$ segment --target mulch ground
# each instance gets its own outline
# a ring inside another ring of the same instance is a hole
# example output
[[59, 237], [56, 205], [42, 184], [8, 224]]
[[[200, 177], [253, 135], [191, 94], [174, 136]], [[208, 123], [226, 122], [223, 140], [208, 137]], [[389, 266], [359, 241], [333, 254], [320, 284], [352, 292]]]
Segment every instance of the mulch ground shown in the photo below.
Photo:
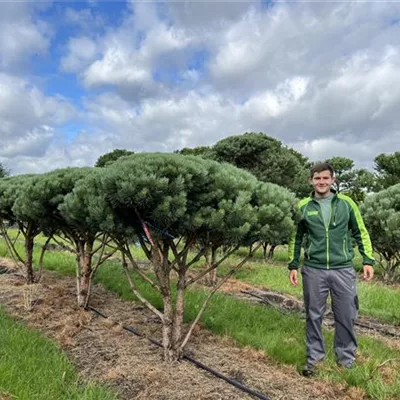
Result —
[[[105, 319], [91, 312], [87, 312], [77, 307], [75, 293], [76, 288], [74, 279], [45, 271], [42, 283], [28, 288], [16, 273], [0, 274], [0, 304], [10, 315], [54, 340], [66, 353], [75, 366], [84, 381], [94, 381], [118, 390], [120, 399], [172, 400], [179, 399], [208, 400], [227, 399], [255, 399], [236, 388], [185, 361], [167, 366], [162, 359], [163, 354], [161, 349], [151, 344], [147, 340], [128, 333], [120, 325], [132, 326], [146, 336], [161, 340], [161, 324], [151, 312], [134, 302], [125, 302], [99, 285], [95, 287], [91, 305], [105, 314], [112, 317]], [[237, 346], [231, 338], [215, 336], [205, 329], [198, 327], [192, 336], [188, 351], [194, 358], [224, 374], [275, 400], [332, 400], [360, 400], [366, 398], [360, 390], [342, 385], [329, 383], [318, 379], [302, 378], [294, 367], [278, 365], [261, 352]], [[8, 260], [0, 258], [0, 265], [12, 268]]]

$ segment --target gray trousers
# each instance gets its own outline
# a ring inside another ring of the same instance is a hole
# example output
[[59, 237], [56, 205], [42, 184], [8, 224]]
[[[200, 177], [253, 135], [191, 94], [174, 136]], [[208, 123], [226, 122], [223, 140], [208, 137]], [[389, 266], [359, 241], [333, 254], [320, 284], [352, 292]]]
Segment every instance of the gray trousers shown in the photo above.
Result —
[[357, 343], [354, 328], [354, 323], [357, 316], [358, 306], [358, 301], [356, 291], [356, 276], [354, 268], [330, 269], [330, 270], [314, 268], [303, 266], [301, 271], [303, 280], [303, 290], [306, 313], [306, 336], [307, 364], [313, 364], [317, 361], [322, 360], [325, 356], [325, 348], [324, 339], [322, 333], [322, 322], [326, 307], [328, 294], [331, 294], [332, 308], [335, 324], [334, 348], [337, 362], [342, 365], [347, 366], [354, 362]]

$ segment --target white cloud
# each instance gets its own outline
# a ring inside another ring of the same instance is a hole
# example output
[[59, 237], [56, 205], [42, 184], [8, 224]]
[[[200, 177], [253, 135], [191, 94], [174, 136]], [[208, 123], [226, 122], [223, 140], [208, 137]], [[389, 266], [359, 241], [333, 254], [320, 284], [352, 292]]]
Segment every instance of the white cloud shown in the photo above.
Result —
[[88, 67], [84, 74], [84, 81], [87, 86], [105, 85], [109, 84], [118, 85], [141, 86], [139, 85], [147, 86], [152, 85], [152, 77], [151, 72], [142, 57], [134, 57], [130, 52], [116, 45], [107, 49], [102, 59], [96, 61]]
[[236, 93], [251, 93], [261, 87], [268, 88], [294, 75], [308, 75], [324, 81], [331, 79], [355, 52], [362, 50], [380, 49], [384, 46], [392, 44], [397, 47], [400, 28], [399, 23], [390, 23], [400, 17], [400, 4], [364, 3], [305, 3], [279, 3], [262, 12], [251, 10], [219, 34], [214, 36], [214, 55], [209, 64], [215, 86], [220, 90]]
[[149, 31], [160, 23], [160, 19], [158, 14], [156, 2], [152, 2], [136, 1], [132, 0], [128, 2], [128, 9], [127, 7], [128, 14], [125, 23], [135, 30], [145, 32]]
[[94, 12], [92, 9], [88, 8], [80, 10], [76, 10], [70, 7], [65, 9], [64, 16], [66, 22], [70, 24], [74, 24], [78, 25], [81, 29], [86, 30], [90, 30], [94, 28], [92, 27], [103, 26], [104, 24], [104, 18], [99, 14]]
[[68, 51], [67, 55], [61, 58], [60, 63], [61, 70], [69, 73], [79, 72], [86, 67], [95, 59], [97, 51], [96, 47], [96, 43], [91, 39], [87, 37], [74, 37], [74, 38], [69, 39], [68, 46]]
[[48, 144], [44, 150], [43, 156], [36, 156], [31, 153], [23, 154], [19, 154], [8, 159], [3, 159], [5, 165], [11, 169], [12, 174], [33, 173], [44, 173], [58, 168], [75, 167], [93, 166], [99, 156], [116, 148], [113, 144], [109, 136], [100, 134], [94, 135], [89, 135], [83, 131], [74, 139], [69, 144], [57, 136], [55, 131], [53, 141], [49, 140]]
[[135, 44], [135, 31], [131, 32], [129, 24], [119, 31], [108, 35], [103, 41], [103, 54], [101, 58], [96, 60], [84, 71], [83, 76], [85, 85], [89, 87], [98, 85], [135, 86], [151, 89], [156, 85], [153, 79], [152, 73], [154, 69], [158, 67], [155, 63], [159, 57], [183, 49], [190, 41], [182, 32], [171, 27], [167, 27], [163, 24], [159, 24], [149, 31], [146, 34], [139, 45]]
[[79, 40], [75, 38], [69, 42], [67, 54], [61, 60], [61, 69], [79, 73], [83, 83], [87, 89], [112, 85], [123, 97], [139, 99], [163, 93], [164, 85], [156, 79], [155, 75], [170, 65], [177, 65], [182, 66], [181, 60], [185, 58], [184, 51], [193, 41], [186, 31], [168, 24], [161, 20], [156, 9], [157, 5], [149, 3], [133, 3], [131, 12], [126, 14], [121, 26], [111, 28], [102, 36], [93, 39], [83, 38]]
[[[63, 49], [67, 52], [60, 57], [59, 72], [75, 74], [84, 91], [82, 118], [87, 130], [68, 143], [60, 140], [59, 127], [77, 114], [63, 96], [47, 96], [25, 77], [0, 75], [0, 134], [5, 143], [2, 154], [13, 154], [13, 167], [19, 171], [34, 168], [39, 171], [58, 166], [93, 164], [99, 155], [115, 148], [125, 148], [142, 151], [170, 151], [186, 146], [211, 145], [226, 136], [251, 131], [263, 131], [296, 148], [316, 160], [342, 154], [354, 159], [358, 165], [370, 165], [378, 152], [393, 152], [399, 145], [399, 118], [400, 95], [396, 88], [400, 78], [400, 3], [366, 2], [277, 2], [265, 8], [260, 2], [200, 2], [129, 2], [127, 8], [121, 10], [118, 24], [112, 23], [106, 14], [100, 15], [101, 7], [78, 10], [72, 6], [66, 9], [63, 17], [72, 33], [51, 49], [51, 56]], [[32, 49], [27, 50], [27, 54], [47, 52], [49, 35], [24, 8], [15, 13], [15, 20], [21, 21], [21, 29], [32, 29], [39, 35], [30, 34]], [[16, 50], [16, 59], [7, 61], [9, 67], [21, 61], [23, 50]]]
[[255, 9], [259, 10], [262, 6], [260, 1], [254, 0], [241, 1], [221, 0], [213, 2], [206, 0], [199, 0], [195, 1], [170, 1], [168, 5], [167, 13], [173, 23], [191, 31], [195, 31], [199, 34], [208, 34], [218, 30], [223, 29], [239, 19], [251, 9]]
[[0, 150], [0, 156], [9, 158], [14, 157], [18, 155], [29, 155], [35, 157], [42, 157], [46, 154], [46, 149], [54, 134], [53, 129], [44, 125], [33, 129], [33, 131], [27, 132], [22, 136], [14, 138], [11, 140], [3, 142], [3, 144]]
[[44, 54], [48, 50], [51, 31], [48, 24], [43, 21], [35, 18], [31, 5], [22, 3], [12, 3], [2, 2], [0, 5], [0, 68], [9, 70], [14, 68], [24, 66], [21, 64], [35, 54]]
[[224, 99], [217, 95], [202, 96], [194, 92], [189, 92], [180, 97], [165, 99], [145, 99], [139, 107], [134, 107], [128, 102], [112, 94], [105, 94], [87, 103], [88, 117], [92, 124], [102, 128], [102, 132], [112, 132], [115, 147], [135, 149], [142, 151], [172, 151], [185, 146], [194, 146], [206, 143], [210, 144], [220, 139], [228, 133], [239, 132], [245, 128], [239, 120], [239, 108], [233, 103]]
[[252, 97], [244, 104], [244, 111], [250, 119], [251, 117], [261, 120], [278, 117], [287, 112], [289, 108], [296, 106], [301, 98], [306, 94], [309, 79], [304, 77], [293, 77], [278, 85], [275, 90], [268, 90]]
[[[211, 90], [201, 95], [194, 90], [180, 95], [170, 93], [169, 97], [143, 100], [138, 106], [109, 93], [87, 103], [88, 115], [92, 125], [103, 127], [114, 134], [115, 146], [148, 151], [155, 149], [159, 151], [169, 151], [186, 146], [209, 145], [228, 135], [250, 131], [262, 131], [277, 137], [303, 151], [315, 160], [342, 154], [354, 159], [358, 164], [366, 165], [368, 154], [370, 167], [378, 146], [371, 146], [374, 136], [378, 135], [382, 138], [384, 130], [388, 138], [398, 135], [397, 127], [400, 121], [396, 111], [399, 107], [400, 94], [392, 90], [392, 84], [400, 79], [399, 68], [400, 59], [397, 52], [390, 46], [378, 53], [356, 53], [343, 67], [335, 78], [324, 82], [314, 80], [310, 77], [296, 76], [285, 80], [272, 89], [255, 93], [242, 103]], [[393, 151], [389, 140], [382, 141], [381, 152]]]
[[64, 99], [59, 96], [54, 97], [46, 96], [36, 87], [31, 85], [25, 80], [0, 73], [0, 138], [2, 145], [0, 149], [0, 156], [7, 157], [13, 157], [19, 155], [43, 156], [54, 135], [54, 127], [64, 123], [73, 117], [76, 117], [76, 112], [73, 106]]
[[302, 142], [290, 143], [294, 148], [311, 159], [321, 161], [336, 156], [347, 157], [355, 161], [356, 168], [365, 168], [372, 169], [374, 165], [373, 160], [378, 154], [385, 153], [391, 153], [400, 148], [400, 129], [383, 135], [377, 140], [374, 138], [364, 138], [360, 140], [355, 139], [350, 136], [343, 140], [339, 138], [325, 138]]
[[395, 131], [399, 125], [400, 121], [397, 110], [400, 105], [400, 93], [393, 90], [394, 83], [400, 80], [400, 55], [390, 47], [386, 49], [382, 49], [381, 54], [365, 52], [355, 54], [341, 70], [339, 74], [330, 80], [323, 83], [315, 84], [311, 91], [311, 95], [306, 97], [282, 122], [280, 133], [286, 138], [290, 138], [290, 132], [298, 127], [303, 131], [308, 131], [301, 139], [315, 139], [322, 136], [329, 137], [335, 136], [339, 138], [348, 135], [354, 138], [371, 138], [382, 133]]

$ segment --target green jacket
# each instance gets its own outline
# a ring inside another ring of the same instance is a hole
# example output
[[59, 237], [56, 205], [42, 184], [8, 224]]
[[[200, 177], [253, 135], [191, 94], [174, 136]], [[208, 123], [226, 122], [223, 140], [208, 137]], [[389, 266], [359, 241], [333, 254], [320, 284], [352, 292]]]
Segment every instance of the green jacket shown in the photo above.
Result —
[[331, 205], [331, 214], [329, 224], [325, 224], [319, 203], [312, 196], [301, 200], [298, 204], [300, 220], [291, 236], [289, 244], [289, 269], [298, 269], [300, 262], [300, 255], [304, 237], [306, 237], [305, 246], [305, 255], [304, 266], [325, 269], [335, 269], [353, 266], [354, 253], [351, 241], [351, 235], [356, 241], [360, 252], [363, 258], [363, 265], [374, 265], [374, 261], [371, 241], [358, 208], [354, 201], [348, 196], [334, 193]]

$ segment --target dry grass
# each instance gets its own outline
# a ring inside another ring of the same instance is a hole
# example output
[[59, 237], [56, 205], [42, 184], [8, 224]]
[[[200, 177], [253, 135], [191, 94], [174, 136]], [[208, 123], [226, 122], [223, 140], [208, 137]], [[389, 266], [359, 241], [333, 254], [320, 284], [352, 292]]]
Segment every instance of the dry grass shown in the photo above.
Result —
[[[161, 327], [158, 321], [146, 310], [132, 302], [123, 302], [116, 296], [106, 291], [100, 286], [95, 287], [92, 305], [113, 317], [106, 320], [91, 313], [83, 311], [76, 306], [74, 279], [45, 272], [44, 284], [39, 285], [34, 297], [38, 300], [32, 312], [26, 312], [21, 295], [21, 278], [11, 275], [0, 276], [0, 301], [8, 312], [56, 340], [67, 353], [85, 379], [106, 383], [118, 390], [122, 399], [152, 399], [156, 400], [195, 399], [208, 400], [226, 399], [239, 400], [252, 398], [242, 392], [200, 370], [191, 364], [184, 362], [169, 366], [162, 361], [162, 351], [145, 340], [132, 335], [121, 329], [120, 322], [128, 326], [133, 326], [147, 336], [159, 339]], [[358, 398], [343, 385], [335, 384], [316, 379], [310, 381], [300, 376], [293, 366], [280, 366], [270, 360], [263, 352], [248, 348], [238, 348], [232, 339], [213, 335], [200, 327], [195, 332], [188, 350], [199, 360], [225, 374], [274, 399], [301, 400], [319, 399], [362, 400], [365, 394], [358, 392]]]
[[0, 400], [11, 400], [16, 399], [16, 397], [5, 392], [0, 388]]

